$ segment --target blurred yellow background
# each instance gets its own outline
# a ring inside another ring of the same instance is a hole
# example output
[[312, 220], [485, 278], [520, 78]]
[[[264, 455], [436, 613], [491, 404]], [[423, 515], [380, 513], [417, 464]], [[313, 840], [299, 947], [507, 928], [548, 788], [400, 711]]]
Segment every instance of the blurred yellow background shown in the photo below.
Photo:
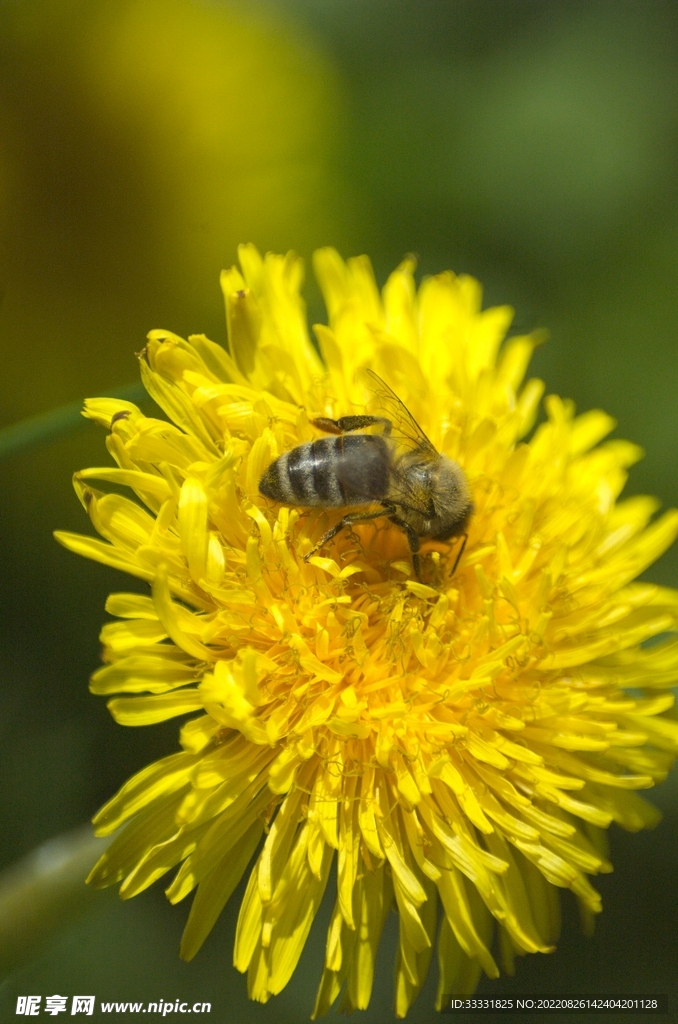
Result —
[[[226, 339], [218, 278], [242, 240], [266, 250], [310, 252], [322, 244], [372, 256], [380, 283], [405, 252], [417, 252], [423, 274], [448, 268], [474, 274], [485, 284], [486, 301], [515, 305], [517, 330], [549, 327], [552, 339], [537, 353], [535, 371], [582, 409], [600, 405], [619, 419], [619, 433], [645, 446], [648, 458], [632, 471], [629, 492], [655, 492], [665, 504], [678, 504], [678, 7], [666, 0], [366, 0], [97, 0], [5, 0], [0, 9], [0, 428], [59, 405], [126, 385], [137, 379], [136, 353], [153, 327]], [[134, 769], [175, 748], [175, 725], [127, 731], [111, 723], [103, 703], [87, 694], [106, 592], [136, 586], [113, 572], [77, 560], [52, 543], [52, 528], [88, 530], [70, 486], [72, 471], [104, 460], [103, 434], [87, 424], [80, 431], [4, 460], [0, 493], [0, 762], [1, 862], [6, 864], [44, 839], [82, 823]], [[96, 991], [101, 998], [212, 998], [218, 1020], [298, 1021], [308, 1016], [316, 973], [313, 943], [293, 984], [270, 1006], [244, 1008], [245, 984], [230, 967], [231, 909], [193, 965], [180, 964], [175, 955], [184, 911], [164, 907], [162, 893], [151, 892], [128, 906], [104, 895], [99, 910], [57, 938], [0, 991], [0, 1006], [22, 991]], [[602, 881], [606, 909], [595, 940], [583, 940], [566, 899], [564, 937], [557, 955], [527, 958], [514, 982], [484, 983], [486, 991], [659, 989], [675, 984], [676, 935], [666, 894], [678, 886], [678, 811], [670, 782], [655, 797], [668, 816], [654, 835], [612, 835], [616, 874]], [[388, 939], [369, 1021], [391, 1019]], [[678, 556], [670, 552], [649, 575], [657, 581], [676, 586]], [[414, 1020], [434, 1020], [429, 985], [411, 1013]], [[325, 316], [311, 281], [306, 291], [311, 321]]]

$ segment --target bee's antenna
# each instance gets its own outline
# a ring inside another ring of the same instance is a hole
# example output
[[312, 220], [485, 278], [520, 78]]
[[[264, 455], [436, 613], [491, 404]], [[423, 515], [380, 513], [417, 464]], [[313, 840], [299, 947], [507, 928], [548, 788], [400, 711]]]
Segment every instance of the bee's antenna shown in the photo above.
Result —
[[465, 549], [468, 539], [468, 535], [466, 532], [463, 536], [463, 540], [459, 550], [456, 557], [453, 567], [449, 575], [451, 579], [454, 576], [460, 561]]

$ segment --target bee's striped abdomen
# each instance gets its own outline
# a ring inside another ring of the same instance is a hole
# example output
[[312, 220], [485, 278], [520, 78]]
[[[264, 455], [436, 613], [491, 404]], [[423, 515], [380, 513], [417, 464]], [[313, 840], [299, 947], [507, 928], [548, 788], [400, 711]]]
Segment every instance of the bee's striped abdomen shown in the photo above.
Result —
[[340, 507], [352, 504], [365, 504], [385, 497], [388, 485], [389, 451], [382, 437], [374, 435], [342, 435], [322, 438], [300, 445], [276, 459], [268, 468], [260, 480], [259, 489], [263, 495], [285, 504], [328, 507]]
[[339, 438], [328, 437], [300, 445], [276, 459], [267, 470], [259, 484], [261, 493], [276, 500], [290, 504], [332, 506], [339, 507], [345, 503], [334, 469], [336, 461], [334, 449]]

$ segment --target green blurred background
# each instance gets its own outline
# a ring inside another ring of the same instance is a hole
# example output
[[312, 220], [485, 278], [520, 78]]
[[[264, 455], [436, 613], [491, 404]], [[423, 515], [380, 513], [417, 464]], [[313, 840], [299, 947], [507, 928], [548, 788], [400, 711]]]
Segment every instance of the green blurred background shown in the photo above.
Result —
[[[344, 255], [370, 253], [380, 282], [407, 251], [418, 253], [422, 274], [452, 267], [484, 282], [486, 302], [513, 304], [519, 331], [545, 325], [552, 335], [532, 366], [551, 390], [573, 398], [580, 409], [601, 405], [618, 419], [619, 433], [641, 444], [648, 455], [632, 472], [628, 492], [654, 492], [667, 505], [678, 504], [678, 5], [640, 0], [248, 0], [3, 0], [0, 4], [0, 427], [136, 380], [136, 352], [151, 327], [226, 338], [217, 276], [241, 241], [309, 257], [315, 247], [334, 243]], [[114, 725], [101, 700], [88, 695], [87, 678], [98, 662], [98, 634], [108, 591], [140, 588], [111, 570], [79, 560], [53, 543], [52, 529], [89, 530], [69, 483], [73, 470], [104, 461], [103, 433], [89, 426], [4, 460], [0, 488], [0, 865], [9, 864], [45, 840], [83, 823], [132, 771], [176, 748], [176, 723], [136, 731]], [[245, 982], [229, 965], [238, 894], [193, 965], [178, 961], [178, 940], [187, 908], [169, 908], [158, 888], [127, 904], [103, 894], [0, 987], [0, 1018], [13, 1020], [16, 994], [88, 993], [115, 1000], [170, 998], [212, 1000], [212, 1020], [300, 1021], [308, 1017], [319, 972], [324, 923], [319, 924], [292, 984], [266, 1007], [246, 1005]], [[615, 874], [599, 879], [606, 907], [593, 940], [581, 936], [573, 902], [564, 894], [564, 935], [557, 954], [520, 960], [515, 978], [481, 983], [481, 992], [667, 991], [677, 997], [678, 795], [670, 780], [651, 797], [666, 814], [657, 831], [633, 836], [611, 829]], [[391, 964], [396, 932], [390, 927], [367, 1022], [391, 1019]], [[646, 575], [655, 582], [678, 585], [678, 552], [673, 551]], [[433, 972], [410, 1018], [433, 1022]], [[324, 317], [318, 291], [310, 281], [306, 293], [312, 320]]]

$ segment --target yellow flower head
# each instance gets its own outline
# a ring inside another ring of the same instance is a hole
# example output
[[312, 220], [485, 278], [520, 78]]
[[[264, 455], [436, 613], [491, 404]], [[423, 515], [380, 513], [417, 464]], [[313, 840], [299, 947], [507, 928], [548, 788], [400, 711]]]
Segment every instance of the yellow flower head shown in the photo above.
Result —
[[[309, 339], [301, 295], [302, 265], [294, 256], [264, 258], [250, 245], [240, 249], [241, 268], [223, 272], [229, 351], [206, 339], [153, 331], [140, 359], [143, 382], [169, 421], [145, 417], [133, 404], [111, 399], [88, 400], [85, 414], [110, 430], [106, 445], [119, 467], [78, 472], [75, 486], [102, 540], [58, 533], [67, 548], [150, 582], [153, 596], [113, 593], [105, 607], [117, 620], [102, 628], [105, 666], [93, 674], [92, 690], [107, 697], [116, 722], [141, 726], [189, 714], [181, 730], [181, 751], [149, 766], [128, 781], [94, 819], [101, 836], [127, 823], [89, 876], [98, 887], [118, 883], [126, 899], [178, 866], [166, 894], [173, 903], [196, 890], [180, 953], [193, 957], [256, 853], [236, 929], [235, 966], [247, 972], [250, 997], [264, 1002], [288, 984], [336, 863], [336, 898], [314, 1014], [323, 1014], [344, 988], [343, 1009], [365, 1008], [369, 1004], [377, 946], [390, 908], [399, 914], [395, 1007], [403, 1017], [424, 982], [437, 938], [439, 966], [438, 1007], [450, 994], [473, 991], [481, 970], [496, 977], [495, 948], [509, 971], [514, 954], [551, 950], [559, 928], [556, 886], [574, 891], [588, 920], [600, 910], [600, 898], [586, 876], [609, 869], [602, 832], [613, 820], [631, 831], [655, 823], [658, 813], [634, 793], [665, 777], [678, 745], [678, 722], [664, 714], [674, 701], [667, 688], [678, 679], [678, 592], [632, 581], [671, 544], [678, 530], [677, 511], [650, 522], [658, 504], [650, 497], [617, 500], [639, 448], [620, 440], [599, 443], [615, 424], [600, 410], [575, 417], [571, 403], [547, 397], [546, 418], [530, 436], [542, 394], [542, 382], [522, 380], [537, 337], [504, 338], [512, 314], [506, 307], [482, 311], [478, 282], [446, 272], [414, 287], [412, 259], [400, 265], [379, 295], [366, 257], [343, 262], [332, 249], [316, 253], [315, 266], [329, 313], [329, 326], [315, 326], [321, 357]], [[280, 505], [259, 493], [260, 479], [276, 457], [323, 434], [313, 420], [380, 412], [360, 370], [374, 370], [405, 404], [437, 449], [462, 467], [474, 503], [464, 554], [450, 576], [462, 540], [424, 541], [417, 580], [405, 533], [385, 516], [343, 531], [304, 561], [344, 511]], [[91, 479], [130, 487], [133, 499], [93, 489]]]

